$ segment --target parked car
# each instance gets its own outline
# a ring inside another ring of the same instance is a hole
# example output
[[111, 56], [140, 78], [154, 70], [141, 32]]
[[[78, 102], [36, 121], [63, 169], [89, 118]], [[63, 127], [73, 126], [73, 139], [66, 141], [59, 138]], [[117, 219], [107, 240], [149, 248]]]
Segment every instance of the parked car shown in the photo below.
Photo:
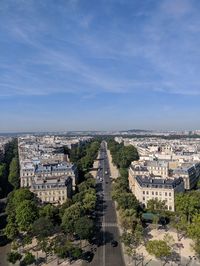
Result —
[[118, 246], [118, 242], [114, 240], [111, 241], [111, 246], [114, 247]]
[[94, 253], [89, 251], [88, 251], [83, 254], [83, 258], [86, 262], [90, 263], [92, 260], [94, 256]]

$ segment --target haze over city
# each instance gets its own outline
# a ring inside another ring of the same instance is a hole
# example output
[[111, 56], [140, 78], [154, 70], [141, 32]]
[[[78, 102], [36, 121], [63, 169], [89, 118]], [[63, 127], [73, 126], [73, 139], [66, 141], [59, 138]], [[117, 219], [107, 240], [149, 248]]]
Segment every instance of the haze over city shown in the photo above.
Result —
[[199, 52], [200, 37], [199, 32], [200, 18], [199, 14], [200, 2], [196, 0], [163, 0], [159, 1], [149, 0], [144, 1], [138, 0], [133, 1], [121, 0], [82, 1], [78, 0], [58, 1], [49, 0], [37, 1], [30, 0], [26, 1], [2, 0], [0, 4], [0, 114], [0, 132], [11, 131], [83, 130], [114, 130], [138, 128], [145, 129], [197, 129], [200, 122], [198, 114], [200, 110]]

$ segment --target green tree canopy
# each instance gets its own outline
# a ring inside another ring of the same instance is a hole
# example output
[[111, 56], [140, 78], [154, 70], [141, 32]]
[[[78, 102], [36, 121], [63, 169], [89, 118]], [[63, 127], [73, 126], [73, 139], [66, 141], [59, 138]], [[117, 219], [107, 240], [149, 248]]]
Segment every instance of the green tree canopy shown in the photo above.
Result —
[[119, 194], [119, 196], [117, 200], [117, 201], [119, 208], [126, 209], [130, 209], [132, 208], [137, 209], [139, 205], [138, 201], [134, 195], [131, 193], [126, 192]]
[[30, 265], [34, 263], [35, 261], [35, 257], [32, 253], [28, 252], [25, 254], [25, 256], [20, 265], [23, 266]]
[[25, 200], [19, 204], [16, 208], [16, 222], [20, 231], [28, 231], [30, 230], [32, 225], [34, 222], [38, 217], [38, 209], [36, 205], [33, 201], [29, 200]]
[[85, 216], [81, 217], [75, 222], [75, 232], [81, 239], [85, 239], [89, 240], [92, 235], [93, 231], [93, 224], [92, 220]]
[[43, 239], [52, 235], [54, 231], [54, 227], [52, 222], [51, 222], [50, 218], [46, 217], [40, 217], [39, 219], [35, 220], [35, 221], [32, 226], [32, 232], [34, 236], [39, 239]]
[[7, 261], [13, 264], [14, 264], [19, 260], [21, 260], [22, 256], [22, 255], [17, 252], [11, 252], [7, 254]]
[[76, 203], [74, 204], [65, 210], [64, 214], [62, 218], [62, 227], [65, 232], [70, 233], [74, 233], [75, 229], [75, 222], [82, 216], [83, 212], [83, 208], [80, 203]]
[[151, 240], [149, 241], [148, 241], [146, 245], [146, 249], [149, 254], [153, 255], [157, 258], [164, 258], [168, 257], [171, 253], [171, 249], [170, 248], [164, 240]]
[[160, 213], [166, 210], [167, 209], [166, 202], [164, 201], [159, 200], [156, 198], [154, 199], [152, 199], [148, 200], [147, 204], [147, 208], [150, 212], [155, 213], [155, 212], [158, 213], [158, 212]]
[[180, 217], [186, 217], [188, 223], [190, 223], [192, 219], [193, 216], [200, 213], [200, 202], [199, 204], [200, 192], [198, 191], [189, 191], [191, 192], [183, 193], [178, 193], [175, 198], [175, 202], [176, 212]]
[[9, 169], [9, 173], [8, 180], [12, 186], [16, 189], [19, 188], [20, 183], [19, 178], [19, 164], [18, 157], [14, 157], [11, 162], [10, 165]]

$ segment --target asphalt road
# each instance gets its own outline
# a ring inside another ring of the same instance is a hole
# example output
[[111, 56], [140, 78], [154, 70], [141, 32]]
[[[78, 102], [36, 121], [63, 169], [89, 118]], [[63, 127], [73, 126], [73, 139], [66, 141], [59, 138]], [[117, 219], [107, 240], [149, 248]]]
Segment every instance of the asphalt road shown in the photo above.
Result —
[[[95, 244], [91, 247], [91, 251], [94, 252], [94, 257], [90, 263], [84, 261], [82, 265], [101, 266], [125, 266], [123, 259], [123, 256], [121, 246], [119, 239], [119, 233], [117, 225], [117, 220], [115, 208], [114, 203], [111, 198], [111, 182], [109, 164], [107, 156], [106, 147], [104, 142], [102, 142], [100, 150], [99, 165], [99, 169], [97, 175], [97, 191], [98, 203], [96, 209], [97, 216], [96, 219], [96, 231]], [[112, 248], [111, 241], [114, 240], [118, 242], [118, 246]]]

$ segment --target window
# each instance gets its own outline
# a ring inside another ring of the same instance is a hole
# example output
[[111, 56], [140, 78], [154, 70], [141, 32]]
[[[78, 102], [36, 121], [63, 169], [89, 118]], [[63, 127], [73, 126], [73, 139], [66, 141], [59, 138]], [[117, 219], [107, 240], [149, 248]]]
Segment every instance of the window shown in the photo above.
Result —
[[159, 196], [162, 196], [162, 192], [159, 192]]
[[152, 191], [152, 195], [154, 195], [154, 191]]
[[143, 201], [145, 201], [145, 197], [143, 197]]
[[158, 195], [158, 192], [156, 192], [156, 195]]
[[147, 190], [146, 192], [147, 196], [149, 193]]
[[165, 192], [165, 196], [167, 196], [167, 192]]
[[172, 208], [173, 207], [169, 206], [169, 210], [172, 210]]
[[169, 192], [169, 196], [171, 197], [171, 192]]
[[143, 191], [143, 194], [145, 194], [145, 191]]

